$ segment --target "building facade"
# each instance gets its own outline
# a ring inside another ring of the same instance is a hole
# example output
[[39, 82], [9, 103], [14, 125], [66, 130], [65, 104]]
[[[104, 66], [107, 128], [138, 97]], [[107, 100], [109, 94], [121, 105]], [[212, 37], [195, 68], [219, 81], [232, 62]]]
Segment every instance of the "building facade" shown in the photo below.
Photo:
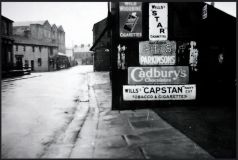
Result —
[[5, 76], [5, 74], [14, 68], [13, 55], [13, 46], [14, 40], [12, 36], [12, 27], [13, 21], [7, 18], [8, 17], [1, 16], [1, 57], [2, 71], [2, 75]]
[[73, 49], [69, 48], [66, 48], [66, 56], [67, 56], [69, 60], [70, 66], [74, 66], [78, 64], [77, 63], [73, 55]]
[[95, 72], [96, 71], [109, 71], [110, 69], [110, 56], [109, 52], [110, 46], [110, 31], [109, 33], [106, 27], [107, 27], [107, 18], [104, 19], [94, 24], [93, 29], [93, 45], [90, 50], [94, 51], [94, 61], [93, 63]]
[[58, 27], [54, 24], [51, 26], [47, 19], [46, 21], [39, 21], [17, 22], [13, 23], [13, 34], [16, 41], [14, 48], [14, 62], [19, 66], [23, 65], [24, 66], [30, 66], [33, 71], [50, 71], [62, 68], [62, 66], [68, 66], [68, 64], [61, 64], [65, 62], [65, 56], [61, 55], [65, 53], [65, 33], [62, 26]]
[[51, 45], [38, 40], [30, 39], [18, 36], [14, 36], [15, 41], [13, 49], [14, 55], [15, 56], [14, 60], [14, 64], [19, 68], [23, 67], [26, 68], [30, 67], [33, 72], [36, 71], [36, 72], [51, 71], [56, 70], [56, 63], [53, 62], [57, 61], [55, 59], [58, 53], [58, 46], [56, 45]]
[[75, 45], [73, 49], [73, 57], [74, 57], [78, 64], [79, 65], [92, 65], [93, 63], [93, 53], [94, 52], [90, 51], [90, 44], [86, 45], [82, 44], [79, 46]]

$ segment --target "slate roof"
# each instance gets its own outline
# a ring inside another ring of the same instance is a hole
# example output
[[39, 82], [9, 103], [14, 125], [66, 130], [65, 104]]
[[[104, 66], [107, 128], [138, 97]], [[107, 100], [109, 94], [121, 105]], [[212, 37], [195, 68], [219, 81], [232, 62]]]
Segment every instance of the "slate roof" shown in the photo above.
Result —
[[21, 21], [17, 22], [15, 22], [14, 21], [13, 26], [17, 26], [15, 27], [20, 26], [30, 26], [32, 24], [37, 24], [44, 25], [45, 22], [47, 22], [47, 20], [42, 20], [44, 21], [23, 21], [19, 22]]
[[31, 39], [15, 35], [13, 37], [15, 41], [14, 42], [15, 44], [19, 44], [32, 45], [48, 46], [55, 47], [59, 47], [55, 44], [54, 44], [38, 40], [34, 39]]

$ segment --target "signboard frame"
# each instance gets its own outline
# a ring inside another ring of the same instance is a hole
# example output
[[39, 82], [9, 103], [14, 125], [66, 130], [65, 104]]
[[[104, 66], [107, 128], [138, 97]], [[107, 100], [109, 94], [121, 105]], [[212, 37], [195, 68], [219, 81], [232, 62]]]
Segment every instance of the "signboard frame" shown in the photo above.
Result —
[[143, 41], [139, 42], [139, 64], [142, 65], [175, 65], [176, 63], [176, 43], [175, 41], [171, 41], [165, 40], [167, 41], [159, 41], [155, 42], [147, 41]]
[[195, 100], [196, 98], [196, 84], [185, 84], [183, 85], [123, 85], [123, 100], [126, 101], [153, 101], [164, 100]]
[[152, 41], [156, 41], [167, 40], [168, 38], [168, 3], [149, 3], [149, 40]]
[[188, 84], [189, 80], [189, 67], [187, 66], [158, 66], [156, 67], [128, 67], [128, 84]]
[[119, 37], [122, 38], [142, 38], [142, 2], [119, 2]]

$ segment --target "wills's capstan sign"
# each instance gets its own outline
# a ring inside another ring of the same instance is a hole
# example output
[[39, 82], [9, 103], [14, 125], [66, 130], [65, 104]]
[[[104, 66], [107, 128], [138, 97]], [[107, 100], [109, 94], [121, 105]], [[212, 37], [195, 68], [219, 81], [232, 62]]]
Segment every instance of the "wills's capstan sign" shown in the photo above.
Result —
[[128, 70], [128, 84], [184, 84], [188, 83], [189, 79], [189, 71], [188, 66], [162, 66], [160, 67], [129, 67]]
[[133, 101], [162, 100], [192, 100], [196, 99], [196, 85], [194, 84], [188, 84], [184, 85], [123, 85], [123, 100], [128, 101]]

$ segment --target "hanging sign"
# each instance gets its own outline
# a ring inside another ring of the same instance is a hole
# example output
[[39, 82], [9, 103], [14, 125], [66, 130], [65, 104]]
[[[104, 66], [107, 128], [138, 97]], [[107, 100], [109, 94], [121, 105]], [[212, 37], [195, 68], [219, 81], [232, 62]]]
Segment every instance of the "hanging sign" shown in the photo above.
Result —
[[188, 66], [165, 66], [161, 67], [129, 67], [128, 70], [128, 84], [187, 84], [189, 81], [189, 71]]
[[190, 44], [190, 49], [189, 47], [190, 52], [189, 59], [189, 63], [191, 67], [192, 71], [197, 71], [198, 56], [198, 49], [196, 47], [196, 42], [195, 41], [191, 41]]
[[139, 42], [139, 63], [142, 65], [174, 65], [176, 61], [176, 42], [174, 41], [159, 41], [155, 42], [143, 41], [144, 42]]
[[150, 3], [149, 6], [149, 40], [154, 41], [167, 40], [168, 36], [168, 7], [167, 3]]
[[132, 101], [159, 100], [195, 100], [196, 98], [196, 85], [194, 84], [190, 84], [186, 85], [123, 85], [123, 100], [128, 101]]
[[120, 25], [120, 37], [123, 38], [138, 38], [142, 37], [142, 2], [121, 2], [119, 3]]

